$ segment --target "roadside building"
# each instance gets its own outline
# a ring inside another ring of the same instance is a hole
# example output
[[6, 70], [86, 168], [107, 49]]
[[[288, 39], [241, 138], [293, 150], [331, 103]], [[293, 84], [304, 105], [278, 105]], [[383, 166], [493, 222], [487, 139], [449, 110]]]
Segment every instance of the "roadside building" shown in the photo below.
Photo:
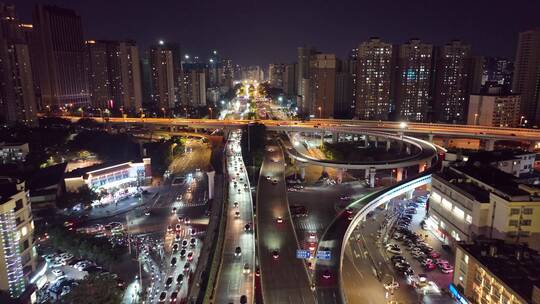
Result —
[[455, 258], [455, 269], [452, 282], [449, 287], [450, 292], [463, 303], [498, 303], [521, 304], [530, 303], [535, 304], [540, 303], [540, 254], [536, 251], [515, 243], [506, 243], [500, 240], [484, 240], [471, 243], [458, 243]]
[[95, 191], [122, 189], [128, 190], [131, 188], [136, 188], [144, 185], [147, 179], [151, 178], [151, 162], [150, 158], [144, 158], [139, 161], [132, 161], [114, 164], [102, 164], [76, 169], [65, 174], [65, 180], [66, 191], [73, 192], [77, 192], [81, 187], [86, 186]]
[[527, 243], [531, 248], [540, 248], [540, 189], [531, 184], [538, 180], [532, 173], [525, 173], [518, 176], [501, 171], [498, 167], [498, 162], [490, 163], [490, 159], [484, 163], [480, 163], [469, 156], [469, 161], [452, 165], [437, 173], [432, 175], [432, 190], [429, 202], [427, 225], [441, 241], [454, 247], [458, 241], [470, 241], [480, 238], [496, 238], [510, 241]]
[[17, 163], [24, 162], [29, 152], [29, 143], [10, 143], [0, 142], [0, 163], [4, 164], [9, 163]]
[[37, 253], [34, 247], [34, 241], [33, 237], [34, 229], [34, 225], [28, 191], [25, 188], [25, 183], [16, 179], [5, 177], [0, 177], [0, 266], [0, 290], [8, 293], [12, 299], [19, 298], [25, 294], [30, 276], [36, 269]]

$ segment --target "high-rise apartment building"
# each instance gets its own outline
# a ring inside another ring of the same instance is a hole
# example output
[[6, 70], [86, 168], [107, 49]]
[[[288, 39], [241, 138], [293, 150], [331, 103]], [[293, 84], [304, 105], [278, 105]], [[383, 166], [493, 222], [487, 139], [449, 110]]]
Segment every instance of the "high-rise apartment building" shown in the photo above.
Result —
[[283, 76], [283, 90], [285, 95], [289, 97], [291, 97], [296, 96], [297, 92], [296, 88], [297, 84], [296, 77], [296, 64], [286, 64], [285, 66], [285, 70]]
[[357, 62], [358, 62], [356, 82], [357, 87], [356, 94], [356, 110], [359, 119], [372, 120], [388, 120], [392, 105], [391, 96], [391, 84], [393, 68], [392, 61], [393, 57], [392, 45], [384, 42], [377, 38], [371, 38], [370, 40], [362, 43], [358, 46]]
[[193, 107], [197, 107], [206, 106], [207, 102], [207, 94], [206, 96], [207, 87], [208, 71], [204, 63], [184, 63], [183, 70], [183, 88], [182, 88], [184, 95], [182, 103]]
[[428, 112], [431, 100], [431, 83], [433, 52], [433, 45], [423, 43], [418, 39], [411, 39], [410, 41], [397, 47], [397, 71], [395, 79], [395, 100], [397, 112], [400, 119], [422, 122], [428, 120]]
[[0, 122], [11, 124], [17, 122], [25, 123], [30, 125], [36, 123], [36, 115], [37, 109], [35, 97], [31, 60], [27, 37], [23, 29], [27, 26], [20, 23], [16, 16], [14, 6], [0, 3]]
[[356, 114], [357, 87], [357, 83], [358, 77], [357, 78], [358, 60], [357, 62], [358, 56], [358, 50], [357, 48], [353, 48], [349, 53], [349, 57], [346, 64], [347, 64], [347, 73], [350, 75], [352, 83], [351, 86], [352, 101], [351, 108], [353, 111], [353, 116], [357, 115]]
[[25, 188], [25, 183], [14, 179], [2, 177], [0, 180], [0, 236], [1, 240], [0, 245], [0, 290], [7, 292], [13, 298], [17, 298], [21, 296], [25, 290], [31, 273], [36, 269], [37, 254], [34, 246], [33, 233], [34, 229], [28, 192]]
[[518, 43], [516, 55], [512, 87], [512, 92], [520, 94], [522, 99], [521, 110], [522, 115], [530, 122], [535, 125], [540, 124], [540, 28], [526, 31], [520, 33]]
[[150, 47], [149, 58], [151, 69], [151, 76], [152, 92], [151, 96], [152, 100], [152, 107], [157, 110], [165, 109], [163, 111], [169, 111], [174, 108], [177, 101], [176, 95], [177, 89], [175, 82], [175, 70], [173, 49], [169, 48], [160, 41], [160, 44]]
[[338, 71], [336, 75], [335, 91], [334, 112], [333, 118], [347, 119], [351, 119], [354, 115], [353, 100], [353, 77], [344, 66]]
[[472, 125], [479, 125], [497, 127], [517, 127], [525, 121], [521, 119], [520, 111], [521, 97], [519, 94], [505, 93], [502, 87], [491, 87], [487, 92], [479, 94], [472, 94], [469, 99], [467, 119], [467, 124]]
[[89, 104], [89, 95], [87, 75], [85, 68], [85, 48], [81, 18], [75, 11], [54, 6], [42, 5], [36, 5], [33, 15], [33, 36], [35, 40], [32, 44], [32, 51], [36, 57], [36, 73], [41, 93], [41, 108], [49, 107], [58, 107], [68, 104], [75, 106], [84, 106]]
[[308, 47], [299, 47], [297, 51], [298, 51], [298, 57], [296, 69], [297, 95], [297, 101], [299, 105], [300, 110], [303, 112], [308, 111], [305, 107], [306, 102], [309, 98], [309, 88], [310, 66], [310, 62], [312, 58], [317, 52], [314, 48]]
[[264, 81], [264, 73], [263, 69], [259, 66], [258, 65], [256, 66], [252, 66], [244, 67], [242, 70], [242, 78], [256, 81], [260, 82]]
[[496, 57], [483, 57], [482, 76], [481, 85], [486, 89], [488, 87], [494, 85], [502, 86], [503, 92], [509, 93], [511, 89], [512, 82], [513, 68], [513, 63], [510, 59], [506, 58]]
[[86, 42], [88, 55], [89, 89], [90, 87], [92, 105], [97, 108], [121, 109], [122, 111], [135, 113], [142, 105], [142, 96], [139, 51], [134, 41], [97, 41], [91, 40]]
[[473, 91], [473, 83], [475, 78], [474, 71], [474, 59], [471, 55], [471, 46], [458, 40], [454, 40], [447, 44], [438, 48], [436, 56], [436, 80], [434, 98], [434, 110], [438, 121], [449, 123], [465, 123], [467, 116], [467, 111], [468, 97]]
[[335, 54], [318, 54], [311, 57], [309, 69], [309, 91], [310, 93], [305, 107], [311, 115], [314, 115], [319, 118], [329, 118], [334, 116], [334, 105], [336, 89], [337, 60]]
[[268, 72], [269, 74], [269, 81], [272, 87], [284, 89], [284, 78], [286, 65], [284, 64], [271, 64], [270, 63]]
[[234, 66], [231, 59], [222, 59], [220, 68], [219, 72], [220, 78], [220, 86], [224, 87], [229, 88], [229, 89], [233, 87], [234, 71]]

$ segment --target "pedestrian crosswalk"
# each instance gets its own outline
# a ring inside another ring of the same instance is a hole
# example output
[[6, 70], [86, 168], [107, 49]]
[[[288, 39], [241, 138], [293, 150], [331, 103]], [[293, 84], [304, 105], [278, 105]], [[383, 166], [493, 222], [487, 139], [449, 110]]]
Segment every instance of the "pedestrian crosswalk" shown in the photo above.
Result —
[[206, 205], [207, 202], [208, 201], [200, 199], [202, 200], [192, 201], [192, 200], [185, 202], [187, 201], [181, 201], [179, 204], [180, 207], [194, 207], [199, 206]]
[[326, 228], [324, 224], [320, 223], [313, 223], [315, 222], [309, 220], [309, 218], [301, 218], [299, 219], [295, 219], [294, 221], [296, 230], [312, 232], [324, 230]]

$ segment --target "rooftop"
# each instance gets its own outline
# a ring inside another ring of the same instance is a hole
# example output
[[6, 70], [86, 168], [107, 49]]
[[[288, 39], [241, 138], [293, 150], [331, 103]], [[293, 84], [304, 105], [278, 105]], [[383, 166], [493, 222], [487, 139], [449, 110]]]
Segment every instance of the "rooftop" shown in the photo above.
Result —
[[473, 198], [477, 201], [481, 203], [489, 203], [489, 191], [485, 190], [470, 182], [466, 181], [464, 176], [459, 174], [455, 171], [451, 170], [445, 170], [442, 172], [436, 173], [435, 176], [443, 179], [447, 182], [455, 186], [465, 194]]
[[[69, 172], [64, 176], [67, 178], [74, 178], [88, 175], [90, 172], [102, 170], [104, 171], [94, 175], [100, 175], [119, 170], [126, 169], [129, 165], [130, 161], [127, 162], [117, 163], [106, 163], [98, 164], [82, 168], [79, 168]], [[136, 161], [131, 161], [131, 163], [138, 163], [142, 160], [138, 160]]]
[[19, 192], [17, 186], [19, 182], [19, 180], [13, 178], [5, 177], [0, 177], [0, 204], [2, 204], [8, 201], [10, 197], [14, 195]]
[[515, 176], [512, 175], [499, 170], [498, 169], [488, 165], [477, 163], [479, 162], [472, 163], [469, 161], [463, 165], [451, 167], [452, 169], [462, 173], [487, 185], [495, 189], [499, 193], [503, 194], [508, 198], [518, 196], [528, 196], [529, 193], [520, 189], [519, 184], [515, 182]]
[[30, 190], [38, 190], [57, 184], [62, 181], [63, 181], [63, 177], [66, 169], [67, 163], [62, 163], [56, 165], [50, 166], [39, 170], [30, 178], [29, 185]]
[[506, 150], [488, 151], [482, 151], [467, 153], [469, 157], [469, 162], [475, 162], [477, 161], [481, 163], [491, 163], [501, 161], [506, 161], [515, 159], [523, 155], [535, 155], [535, 152], [529, 152], [521, 150], [517, 150], [505, 149]]
[[519, 295], [529, 303], [532, 303], [532, 296], [533, 286], [540, 284], [540, 253], [522, 245], [507, 243], [501, 240], [479, 240], [472, 243], [460, 243], [459, 246], [471, 256], [475, 258], [484, 268], [509, 288]]

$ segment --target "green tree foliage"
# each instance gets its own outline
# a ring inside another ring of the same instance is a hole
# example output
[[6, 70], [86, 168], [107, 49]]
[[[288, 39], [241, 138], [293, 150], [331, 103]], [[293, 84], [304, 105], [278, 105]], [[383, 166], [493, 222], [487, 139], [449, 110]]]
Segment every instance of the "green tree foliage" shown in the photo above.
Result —
[[114, 246], [105, 238], [97, 238], [86, 234], [68, 231], [63, 227], [56, 226], [50, 229], [49, 234], [51, 242], [54, 248], [69, 252], [76, 256], [91, 259], [102, 265], [109, 267], [125, 252], [125, 247], [121, 246]]
[[69, 147], [72, 151], [87, 150], [97, 154], [100, 159], [113, 162], [126, 161], [136, 159], [140, 157], [138, 145], [132, 138], [132, 137], [126, 134], [111, 134], [104, 131], [86, 130], [79, 133], [73, 140], [69, 142]]
[[92, 304], [96, 303], [105, 304], [120, 304], [122, 299], [122, 291], [117, 287], [117, 283], [115, 279], [112, 275], [104, 274], [96, 274], [87, 276], [84, 280], [79, 281], [79, 285], [74, 287], [70, 293], [66, 297], [63, 303]]
[[[157, 142], [145, 143], [144, 147], [151, 159], [152, 174], [155, 176], [162, 176], [167, 169], [170, 164], [172, 160], [172, 156], [171, 152], [173, 143], [170, 141], [161, 140], [163, 141]], [[177, 152], [176, 150], [172, 152]]]
[[86, 185], [85, 185], [80, 188], [78, 192], [66, 192], [61, 198], [58, 203], [60, 208], [70, 208], [74, 206], [79, 203], [86, 207], [91, 205], [94, 200], [97, 200], [101, 197], [97, 193], [93, 191]]

